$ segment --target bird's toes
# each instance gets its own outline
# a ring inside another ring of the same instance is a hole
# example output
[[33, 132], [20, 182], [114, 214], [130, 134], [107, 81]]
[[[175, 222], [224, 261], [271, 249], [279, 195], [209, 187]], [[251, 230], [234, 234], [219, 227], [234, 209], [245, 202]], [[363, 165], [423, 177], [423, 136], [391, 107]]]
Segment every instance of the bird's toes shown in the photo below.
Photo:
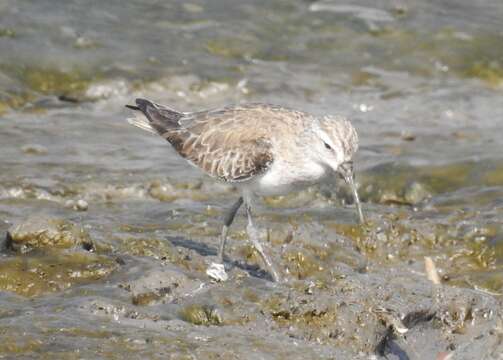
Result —
[[212, 262], [208, 268], [207, 267], [206, 274], [212, 279], [221, 282], [227, 281], [228, 279], [228, 275], [225, 270], [225, 267], [223, 263], [218, 263]]

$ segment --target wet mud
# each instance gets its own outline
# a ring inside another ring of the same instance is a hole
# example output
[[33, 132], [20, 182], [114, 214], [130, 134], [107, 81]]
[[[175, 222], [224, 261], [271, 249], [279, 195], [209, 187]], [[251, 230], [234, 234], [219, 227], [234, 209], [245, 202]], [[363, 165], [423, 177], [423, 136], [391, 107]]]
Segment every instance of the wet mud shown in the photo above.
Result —
[[[71, 0], [55, 8], [51, 0], [17, 2], [8, 0], [0, 9], [0, 357], [8, 359], [437, 359], [500, 359], [503, 352], [503, 221], [502, 92], [501, 3], [485, 0], [483, 7], [466, 0], [451, 5], [415, 1], [389, 5], [356, 0], [344, 5], [334, 1], [253, 1], [243, 5], [228, 1], [152, 3], [147, 1], [94, 3]], [[224, 213], [240, 195], [233, 187], [210, 180], [178, 157], [163, 140], [137, 130], [124, 121], [130, 115], [123, 105], [144, 96], [186, 112], [242, 102], [271, 102], [320, 114], [340, 114], [349, 117], [360, 135], [360, 149], [355, 159], [357, 183], [367, 222], [358, 225], [351, 193], [339, 179], [287, 196], [265, 198], [257, 205], [256, 220], [263, 242], [283, 280], [276, 284], [247, 238], [245, 214], [239, 212], [231, 228], [225, 262], [230, 280], [220, 283], [207, 278], [206, 269], [216, 258]]]

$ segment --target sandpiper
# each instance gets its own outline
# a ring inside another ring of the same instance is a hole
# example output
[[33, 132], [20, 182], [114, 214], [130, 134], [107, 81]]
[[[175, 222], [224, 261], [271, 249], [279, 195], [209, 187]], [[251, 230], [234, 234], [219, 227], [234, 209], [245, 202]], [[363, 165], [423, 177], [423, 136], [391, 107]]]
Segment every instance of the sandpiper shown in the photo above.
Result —
[[331, 175], [338, 174], [351, 186], [360, 222], [363, 222], [363, 216], [355, 185], [352, 158], [358, 147], [357, 133], [349, 121], [339, 116], [316, 117], [307, 113], [269, 104], [253, 104], [230, 106], [214, 110], [195, 112], [180, 112], [144, 99], [136, 99], [136, 106], [125, 105], [144, 114], [127, 120], [132, 124], [144, 130], [158, 134], [165, 138], [183, 158], [209, 175], [222, 181], [235, 185], [241, 191], [241, 196], [231, 207], [224, 220], [217, 260], [208, 267], [207, 274], [212, 278], [223, 281], [227, 279], [224, 264], [224, 253], [228, 230], [239, 208], [244, 202], [248, 219], [247, 232], [250, 240], [266, 265], [275, 281], [279, 281], [279, 275], [263, 248], [252, 219], [252, 201], [257, 196], [282, 195], [320, 182]]

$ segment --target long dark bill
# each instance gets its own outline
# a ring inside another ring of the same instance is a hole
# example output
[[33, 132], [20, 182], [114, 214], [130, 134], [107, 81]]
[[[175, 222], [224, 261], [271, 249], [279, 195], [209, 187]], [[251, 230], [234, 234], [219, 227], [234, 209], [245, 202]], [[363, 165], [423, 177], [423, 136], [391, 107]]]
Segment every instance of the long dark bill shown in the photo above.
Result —
[[352, 191], [354, 200], [357, 210], [359, 221], [361, 225], [365, 222], [357, 190], [354, 179], [354, 175], [353, 164], [352, 162], [345, 162], [339, 166], [338, 171], [344, 179], [346, 183], [350, 186]]

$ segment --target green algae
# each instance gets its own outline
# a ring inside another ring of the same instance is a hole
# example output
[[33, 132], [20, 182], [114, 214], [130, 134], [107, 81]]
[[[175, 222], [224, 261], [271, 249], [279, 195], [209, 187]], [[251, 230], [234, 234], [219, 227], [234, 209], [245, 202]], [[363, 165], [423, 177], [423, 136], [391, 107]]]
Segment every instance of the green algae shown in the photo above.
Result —
[[376, 75], [370, 72], [362, 70], [357, 70], [351, 73], [351, 82], [353, 86], [376, 86], [378, 82], [379, 77]]
[[[360, 190], [360, 195], [363, 200], [386, 204], [414, 205], [428, 199], [433, 195], [455, 191], [461, 188], [475, 185], [487, 170], [477, 162], [464, 162], [437, 166], [413, 167], [408, 165], [391, 163], [380, 165], [363, 173], [359, 177], [361, 183]], [[342, 188], [339, 195], [346, 199], [352, 199], [347, 188]], [[498, 181], [497, 172], [488, 174], [488, 181]]]
[[44, 94], [82, 94], [88, 87], [93, 78], [86, 74], [78, 70], [68, 71], [64, 71], [57, 69], [50, 69], [28, 67], [17, 70], [22, 80], [29, 89]]
[[0, 101], [0, 116], [8, 112], [8, 111], [11, 107], [5, 102]]
[[148, 232], [150, 232], [162, 229], [164, 227], [160, 224], [147, 224], [141, 225], [125, 224], [121, 224], [119, 227], [120, 231], [133, 234], [142, 234]]
[[203, 222], [199, 227], [193, 224], [187, 223], [171, 223], [167, 225], [168, 229], [173, 231], [182, 233], [186, 236], [201, 236], [208, 237], [208, 236], [212, 237], [219, 236], [221, 230], [214, 227], [205, 226]]
[[[8, 89], [0, 96], [0, 115], [11, 109], [19, 109], [43, 95], [65, 96], [78, 99], [84, 97], [86, 91], [92, 83], [102, 78], [99, 72], [89, 72], [76, 68], [69, 70], [21, 65], [12, 65], [0, 64], [0, 72], [5, 74], [19, 82], [20, 86], [14, 89]], [[36, 107], [30, 107], [30, 112], [43, 110]]]
[[21, 253], [25, 253], [35, 249], [66, 249], [81, 245], [86, 248], [93, 249], [93, 244], [87, 232], [81, 227], [62, 219], [34, 216], [10, 228], [7, 234], [6, 246], [10, 249]]
[[286, 267], [291, 275], [300, 280], [305, 279], [323, 271], [324, 269], [320, 262], [320, 259], [315, 257], [311, 253], [298, 251], [293, 251], [285, 253], [283, 257], [286, 263]]
[[159, 294], [155, 292], [147, 292], [145, 293], [137, 294], [132, 297], [132, 301], [133, 305], [142, 306], [148, 305], [152, 303], [156, 302], [162, 299], [164, 297]]
[[301, 207], [306, 205], [318, 199], [322, 199], [322, 194], [318, 191], [312, 188], [310, 188], [303, 191], [295, 192], [290, 193], [286, 195], [272, 196], [268, 196], [263, 198], [264, 203], [273, 208], [282, 208]]
[[[382, 60], [379, 65], [385, 68], [394, 70], [401, 69], [422, 77], [430, 77], [437, 76], [440, 71], [462, 78], [471, 78], [478, 79], [493, 87], [500, 86], [503, 80], [503, 70], [502, 66], [503, 52], [501, 45], [503, 38], [500, 34], [482, 33], [484, 32], [470, 34], [457, 31], [450, 28], [441, 29], [433, 33], [429, 32], [421, 32], [390, 26], [369, 29], [374, 41], [362, 41], [356, 44], [356, 51], [374, 53], [378, 52]], [[366, 77], [359, 80], [357, 75], [355, 85], [368, 85]], [[366, 34], [344, 29], [355, 36], [365, 39]], [[401, 62], [394, 61], [399, 54], [402, 58]]]
[[0, 28], [0, 38], [12, 38], [16, 37], [17, 34], [16, 33], [13, 29], [9, 28]]
[[184, 251], [179, 248], [175, 248], [169, 241], [152, 238], [143, 237], [139, 238], [127, 237], [117, 239], [120, 243], [117, 249], [121, 254], [126, 254], [134, 256], [150, 257], [157, 260], [166, 261], [191, 271], [199, 271], [204, 272], [207, 266], [202, 259], [198, 258], [194, 259], [190, 252]]
[[460, 188], [471, 184], [472, 176], [476, 170], [476, 163], [470, 162], [465, 163], [451, 164], [446, 165], [420, 168], [418, 172], [419, 180], [425, 183], [435, 194], [456, 190]]
[[246, 290], [245, 288], [243, 295], [243, 299], [249, 302], [255, 303], [259, 303], [260, 300], [260, 296], [253, 290], [249, 288], [247, 288]]
[[498, 163], [493, 169], [486, 172], [483, 176], [483, 180], [486, 185], [491, 186], [503, 186], [503, 165], [502, 163]]
[[19, 91], [11, 92], [8, 91], [0, 96], [0, 115], [1, 115], [11, 110], [22, 108], [26, 104], [31, 101], [35, 99], [34, 95], [28, 92], [17, 92]]
[[157, 259], [172, 259], [174, 252], [171, 245], [166, 241], [162, 241], [158, 239], [148, 238], [120, 238], [121, 246], [120, 244], [119, 250], [121, 253], [125, 253], [130, 255], [139, 256], [144, 256], [151, 257]]
[[313, 309], [300, 312], [296, 308], [285, 310], [279, 310], [271, 313], [272, 317], [278, 325], [287, 327], [291, 326], [295, 326], [309, 332], [323, 332], [323, 329], [328, 328], [332, 328], [337, 318], [337, 307], [335, 306], [331, 308]]
[[[325, 234], [320, 235], [314, 231], [304, 238], [298, 238], [296, 233], [293, 241], [284, 241], [283, 232], [279, 232], [275, 228], [291, 221], [287, 219], [288, 211], [279, 210], [272, 216], [270, 214], [262, 215], [260, 220], [257, 220], [257, 223], [269, 221], [272, 217], [277, 224], [273, 223], [272, 228], [275, 233], [271, 234], [270, 243], [275, 245], [290, 243], [288, 247], [275, 247], [273, 262], [281, 269], [288, 267], [289, 269], [298, 267], [291, 277], [304, 280], [293, 280], [294, 284], [272, 284], [267, 290], [269, 292], [277, 291], [282, 292], [280, 296], [284, 299], [291, 296], [294, 299], [292, 303], [281, 303], [273, 313], [264, 311], [267, 320], [263, 321], [264, 314], [252, 307], [250, 313], [256, 313], [257, 321], [244, 328], [237, 328], [229, 330], [228, 334], [242, 335], [242, 332], [253, 332], [253, 327], [263, 327], [266, 324], [267, 329], [264, 337], [266, 339], [269, 332], [274, 341], [278, 341], [271, 344], [250, 339], [247, 336], [236, 345], [246, 349], [241, 351], [246, 353], [250, 349], [247, 347], [251, 343], [258, 346], [263, 351], [264, 347], [281, 344], [277, 339], [279, 338], [288, 340], [289, 343], [299, 344], [298, 347], [292, 346], [293, 350], [304, 353], [304, 348], [307, 345], [329, 342], [331, 348], [337, 348], [338, 339], [344, 339], [346, 332], [347, 334], [346, 339], [352, 336], [360, 340], [354, 342], [347, 340], [343, 344], [345, 348], [354, 348], [355, 353], [364, 348], [361, 344], [368, 335], [360, 332], [354, 332], [337, 322], [347, 313], [343, 305], [341, 309], [326, 304], [313, 304], [313, 298], [329, 297], [329, 301], [334, 303], [344, 301], [349, 303], [349, 307], [360, 305], [367, 308], [369, 303], [365, 295], [371, 297], [376, 293], [371, 291], [363, 293], [358, 297], [345, 296], [357, 286], [350, 287], [349, 281], [331, 282], [328, 280], [328, 287], [318, 293], [317, 287], [312, 288], [314, 296], [307, 296], [309, 291], [311, 291], [311, 279], [321, 277], [328, 279], [332, 274], [328, 272], [329, 266], [334, 263], [334, 257], [326, 256], [326, 252], [333, 252], [333, 246], [327, 250], [319, 250], [307, 247], [306, 243], [324, 241]], [[388, 285], [387, 280], [388, 274], [395, 274], [391, 272], [382, 271], [382, 267], [372, 263], [372, 259], [378, 258], [380, 262], [391, 263], [387, 256], [382, 257], [381, 254], [389, 255], [396, 255], [398, 253], [400, 258], [405, 260], [421, 257], [424, 252], [432, 252], [439, 255], [438, 267], [447, 272], [453, 267], [445, 260], [445, 266], [442, 260], [446, 250], [449, 246], [455, 246], [455, 241], [459, 247], [464, 247], [464, 242], [472, 241], [474, 237], [464, 237], [464, 234], [449, 234], [452, 228], [456, 225], [450, 221], [436, 228], [430, 224], [442, 221], [443, 218], [435, 213], [438, 199], [435, 196], [432, 202], [425, 204], [425, 211], [419, 207], [419, 212], [414, 215], [428, 217], [428, 221], [402, 218], [392, 219], [383, 214], [388, 211], [414, 213], [408, 206], [428, 201], [428, 194], [437, 194], [436, 189], [444, 185], [435, 185], [434, 188], [429, 187], [429, 180], [413, 183], [410, 182], [410, 178], [405, 178], [401, 183], [390, 186], [391, 191], [385, 196], [383, 195], [377, 201], [407, 205], [402, 207], [379, 206], [379, 205], [369, 204], [366, 210], [370, 220], [361, 230], [357, 226], [343, 224], [347, 229], [347, 238], [360, 240], [354, 240], [358, 245], [357, 248], [365, 254], [377, 254], [375, 255], [370, 255], [370, 273], [361, 277], [373, 278], [378, 286], [391, 294], [386, 296], [392, 297], [392, 293], [397, 292], [397, 288]], [[131, 244], [131, 249], [127, 243], [130, 241], [136, 241], [133, 239], [124, 239], [124, 245], [121, 240], [115, 241], [115, 239], [109, 240], [115, 244], [119, 243], [118, 250], [120, 253], [126, 253], [134, 256], [150, 256], [152, 259], [141, 259], [144, 264], [157, 264], [162, 262], [153, 260], [170, 256], [170, 250], [178, 251], [178, 249], [164, 248], [162, 243], [163, 237], [159, 236], [167, 227], [164, 224], [154, 225], [147, 225], [143, 228], [132, 226], [128, 228], [133, 232], [146, 233], [139, 236], [138, 242]], [[96, 348], [107, 347], [103, 352], [94, 355], [94, 357], [124, 357], [123, 349], [134, 350], [134, 341], [138, 339], [133, 332], [136, 331], [139, 337], [151, 335], [149, 326], [167, 327], [163, 323], [151, 324], [145, 321], [130, 333], [127, 332], [132, 324], [131, 322], [127, 324], [121, 320], [120, 324], [116, 325], [114, 321], [101, 322], [98, 317], [91, 316], [96, 321], [96, 328], [116, 327], [121, 334], [118, 334], [128, 338], [127, 341], [124, 339], [111, 338], [113, 335], [107, 336], [105, 333], [103, 342], [96, 344]], [[219, 343], [212, 337], [214, 330], [194, 329], [194, 326], [179, 323], [167, 324], [170, 332], [174, 329], [182, 328], [179, 332], [180, 335], [163, 334], [166, 341], [176, 342], [178, 336], [183, 337], [185, 336], [194, 343], [185, 345], [190, 349], [186, 350], [187, 357], [206, 357], [212, 351], [204, 348], [209, 348], [212, 343], [223, 344], [223, 349], [228, 342], [225, 340]], [[103, 208], [98, 205], [90, 209], [93, 210], [86, 214], [76, 214], [85, 218], [93, 217], [93, 222], [96, 226], [93, 231], [98, 233], [110, 227], [110, 222], [117, 223], [119, 221], [127, 222], [128, 220], [116, 220], [125, 218], [122, 216], [125, 212], [129, 218], [130, 212], [136, 216], [138, 215], [138, 208], [128, 201], [127, 195], [120, 199], [113, 199]], [[248, 299], [255, 304], [259, 302], [264, 292], [261, 279], [254, 279], [253, 276], [243, 284], [239, 278], [237, 285], [232, 283], [238, 277], [232, 277], [230, 283], [220, 284], [218, 286], [224, 289], [219, 291], [233, 293], [238, 292], [240, 288], [253, 284], [250, 288], [254, 292], [247, 295], [245, 299], [243, 295], [245, 306]], [[107, 284], [105, 289], [98, 283], [96, 286], [85, 287], [94, 290], [96, 293], [98, 293], [101, 301], [103, 298], [115, 304], [124, 303], [126, 307], [132, 305], [128, 301], [135, 299], [128, 296], [118, 297], [117, 294], [106, 289], [112, 289], [114, 283]], [[428, 294], [425, 295], [414, 286], [408, 288], [413, 296], [396, 296], [394, 301], [404, 305], [403, 308], [418, 306], [429, 303], [426, 301]], [[188, 203], [181, 201], [172, 207], [182, 208], [181, 221], [190, 221], [204, 212], [205, 216], [207, 213], [201, 210], [205, 204], [190, 204], [190, 200], [188, 200]], [[323, 232], [330, 229], [319, 224], [320, 220], [333, 214], [330, 209], [316, 209], [316, 212], [311, 209], [305, 212], [316, 213], [310, 217], [315, 226], [321, 226]], [[158, 302], [158, 294], [154, 292], [139, 294], [136, 300], [140, 306]], [[474, 265], [491, 263], [484, 260], [484, 254], [481, 249], [466, 255], [469, 258], [465, 261], [458, 257], [457, 263], [456, 260], [453, 260], [458, 267], [462, 268], [468, 259], [470, 262], [472, 257], [477, 257], [475, 253], [478, 252], [482, 261], [474, 260]], [[80, 347], [81, 354], [70, 354], [70, 351], [52, 352], [48, 356], [93, 357], [83, 347]], [[157, 217], [151, 217], [151, 208], [144, 214], [145, 222], [155, 221], [160, 223], [165, 220], [168, 222], [172, 221], [170, 212], [169, 215], [164, 215], [160, 221]], [[309, 209], [309, 205], [303, 206], [295, 211], [298, 213], [301, 232], [309, 221], [308, 216], [302, 214], [302, 209]], [[214, 249], [218, 243], [216, 238], [193, 239], [194, 242]], [[365, 75], [362, 76], [361, 86], [379, 86], [380, 77], [372, 78], [372, 76], [365, 79]], [[373, 327], [372, 321], [366, 321], [365, 315], [359, 314], [350, 318], [362, 326]], [[168, 318], [171, 316], [169, 307], [151, 308], [147, 310], [152, 312], [163, 312], [163, 317]], [[155, 353], [146, 353], [153, 348], [157, 350], [155, 344], [148, 345], [149, 350], [138, 351], [135, 354], [148, 358], [151, 354], [155, 357]], [[212, 223], [217, 220], [214, 212], [210, 213], [215, 219], [205, 220], [211, 223], [200, 223], [207, 227], [211, 227], [219, 231], [219, 226]], [[487, 174], [487, 181], [498, 187], [498, 174]], [[471, 182], [476, 170], [463, 179], [459, 186], [463, 187]], [[290, 207], [290, 205], [295, 205], [295, 201], [288, 199], [283, 203], [278, 202], [278, 207]], [[402, 274], [404, 286], [414, 283], [417, 278], [412, 277], [409, 279]], [[149, 239], [154, 230], [162, 230], [154, 235], [161, 239], [161, 243]], [[55, 337], [59, 347], [58, 339], [64, 347], [64, 343], [58, 335], [56, 326], [59, 325], [54, 322], [51, 322], [55, 327]], [[237, 217], [236, 229], [240, 229], [241, 224], [245, 221], [241, 213], [240, 216]], [[347, 272], [349, 280], [360, 278], [358, 273]], [[411, 184], [420, 184], [427, 191], [421, 195], [416, 186]], [[237, 231], [231, 235], [238, 237], [246, 238], [246, 233]], [[90, 316], [82, 311], [83, 326], [86, 326], [86, 320]], [[209, 291], [209, 299], [219, 298], [216, 296], [217, 291]], [[84, 332], [81, 336], [81, 341], [76, 341], [75, 343], [83, 344], [87, 335]], [[190, 194], [180, 194], [179, 199], [190, 199]], [[7, 219], [14, 217], [9, 212], [4, 210], [5, 217]], [[183, 356], [176, 353], [176, 348], [173, 354], [169, 354], [165, 356], [181, 357]], [[449, 211], [455, 212], [460, 207], [459, 204], [452, 207]], [[197, 300], [191, 300], [188, 301], [204, 301], [206, 294], [200, 296]], [[331, 39], [326, 40], [327, 46], [337, 47], [331, 42]], [[300, 335], [294, 331], [299, 328], [306, 328]], [[204, 349], [199, 352], [191, 351], [195, 346]], [[407, 340], [414, 343], [413, 337], [415, 334], [409, 336], [407, 333]], [[151, 199], [146, 199], [146, 204], [142, 203], [141, 206], [149, 207], [148, 201], [152, 202]], [[230, 358], [238, 356], [238, 350], [228, 356]], [[191, 231], [186, 229], [179, 230], [185, 237], [186, 233]], [[180, 250], [188, 254], [196, 252], [193, 250], [185, 251], [185, 248]], [[223, 204], [225, 199], [219, 198], [215, 202]], [[464, 319], [462, 315], [453, 315], [455, 319]], [[234, 306], [239, 306], [239, 299], [234, 299]], [[474, 203], [474, 206], [469, 208], [476, 211], [478, 202]], [[282, 330], [274, 332], [275, 329], [270, 329], [271, 325]], [[466, 202], [466, 199], [461, 199], [463, 196], [459, 195], [454, 197]], [[417, 263], [414, 263], [413, 271], [417, 271], [418, 268]], [[204, 277], [204, 271], [197, 274], [198, 277]], [[48, 321], [53, 321], [53, 316], [50, 312]], [[370, 283], [363, 282], [359, 285], [365, 287]], [[324, 270], [320, 272], [315, 266], [321, 266]], [[421, 226], [433, 228], [429, 233], [428, 229], [421, 228]], [[233, 272], [242, 271], [244, 273], [244, 269], [233, 269]], [[399, 266], [407, 266], [407, 262], [401, 262]], [[187, 299], [180, 299], [182, 307]], [[379, 185], [381, 189], [386, 189], [386, 184]], [[129, 276], [129, 270], [120, 276]], [[395, 305], [393, 302], [383, 302], [383, 304]], [[308, 303], [308, 306], [300, 307], [299, 304]], [[307, 341], [304, 343], [297, 339], [305, 338]], [[77, 324], [80, 321], [78, 315], [75, 317]], [[493, 216], [497, 208], [487, 216]], [[430, 61], [423, 66], [432, 66]], [[455, 219], [460, 222], [464, 220], [459, 217]], [[192, 264], [196, 255], [189, 260]], [[473, 221], [473, 215], [466, 218]], [[394, 223], [388, 229], [388, 222]], [[46, 348], [40, 353], [47, 354]], [[377, 36], [386, 36], [386, 34], [375, 34]], [[377, 56], [371, 60], [378, 62]], [[126, 257], [126, 264], [129, 266], [130, 263]], [[46, 319], [39, 320], [43, 325]], [[169, 351], [175, 347], [170, 344]], [[332, 241], [334, 237], [330, 237], [327, 241]], [[357, 267], [352, 264], [349, 266], [356, 269]], [[93, 290], [90, 290], [90, 296], [93, 296]], [[332, 200], [325, 200], [323, 205]], [[433, 212], [426, 207], [433, 207]], [[144, 221], [136, 220], [135, 223], [140, 223]], [[391, 182], [394, 180], [390, 177], [387, 179]], [[71, 341], [77, 340], [73, 335]], [[43, 204], [39, 206], [45, 211]], [[343, 214], [347, 209], [340, 210]], [[122, 267], [123, 270], [129, 269], [128, 267]], [[381, 220], [386, 223], [381, 226]], [[65, 302], [63, 301], [61, 307], [65, 306]], [[445, 107], [450, 104], [447, 100]], [[333, 321], [332, 325], [329, 324], [329, 320]], [[402, 59], [398, 53], [398, 60]], [[262, 269], [263, 265], [257, 261]], [[497, 286], [497, 283], [493, 282], [493, 286]], [[215, 352], [215, 359], [219, 353]], [[337, 218], [336, 221], [345, 221]], [[107, 237], [108, 233], [101, 235]], [[289, 101], [287, 96], [284, 101]], [[104, 181], [109, 181], [109, 176]], [[204, 320], [204, 315], [199, 316]], [[211, 260], [207, 256], [205, 260]], [[62, 315], [54, 315], [62, 318]], [[334, 211], [337, 215], [339, 210]], [[236, 55], [238, 57], [243, 56], [239, 54]], [[442, 177], [451, 175], [440, 175]], [[474, 183], [480, 185], [476, 180]], [[154, 93], [156, 97], [159, 93]], [[481, 210], [484, 215], [485, 210]], [[220, 357], [225, 358], [225, 354]], [[376, 228], [381, 227], [380, 231]], [[346, 263], [346, 260], [340, 261]], [[192, 214], [198, 213], [197, 216]], [[112, 226], [115, 230], [116, 226]], [[339, 251], [344, 252], [345, 249]], [[67, 333], [63, 332], [63, 336]], [[384, 220], [381, 215], [384, 215]], [[298, 256], [299, 253], [303, 256]], [[159, 354], [158, 357], [163, 357]], [[302, 357], [302, 354], [297, 356]]]
[[209, 40], [205, 46], [205, 50], [210, 54], [228, 59], [241, 60], [252, 58], [268, 61], [282, 61], [287, 60], [287, 56], [278, 49], [276, 48], [272, 49], [269, 45], [260, 42], [257, 37], [248, 35], [248, 36], [220, 38]]
[[[367, 347], [362, 342], [352, 338], [353, 334], [360, 332], [360, 328], [369, 327], [371, 323], [375, 323], [376, 319], [369, 318], [370, 314], [366, 311], [353, 313], [354, 317], [351, 321], [351, 325], [346, 321], [347, 313], [347, 309], [346, 304], [340, 304], [337, 302], [333, 302], [329, 305], [316, 302], [315, 298], [309, 296], [297, 294], [294, 296], [283, 297], [278, 294], [273, 294], [264, 300], [261, 307], [265, 313], [269, 314], [272, 319], [280, 329], [288, 329], [288, 333], [295, 337], [310, 340], [314, 340], [318, 343], [323, 344], [339, 345], [351, 342], [352, 346]], [[366, 304], [367, 300], [362, 298], [362, 303]]]
[[22, 336], [17, 336], [12, 334], [14, 329], [10, 326], [7, 328], [0, 328], [0, 336], [2, 340], [0, 343], [0, 356], [4, 357], [6, 353], [7, 354], [17, 355], [28, 354], [32, 354], [38, 351], [43, 348], [45, 344], [41, 339], [26, 335]]
[[99, 280], [109, 275], [118, 266], [116, 262], [106, 257], [88, 253], [76, 253], [72, 254], [51, 254], [35, 256], [19, 256], [3, 259], [0, 263], [0, 289], [4, 291], [9, 291], [27, 297], [39, 296], [48, 293], [61, 291], [75, 285]]
[[330, 222], [324, 223], [328, 228], [332, 228], [339, 234], [350, 239], [355, 245], [357, 249], [370, 259], [382, 264], [391, 264], [397, 261], [422, 260], [422, 256], [428, 256], [432, 254], [444, 254], [449, 260], [443, 263], [446, 271], [485, 271], [494, 269], [497, 263], [496, 249], [488, 244], [497, 234], [495, 227], [478, 227], [475, 231], [464, 233], [455, 221], [453, 225], [436, 223], [426, 220], [413, 222], [407, 219], [401, 219], [393, 214], [384, 218], [382, 222], [376, 223], [369, 221], [365, 225], [343, 224]]
[[260, 256], [258, 252], [253, 245], [247, 243], [239, 247], [238, 252], [239, 256], [245, 259], [249, 263], [257, 264], [261, 264], [261, 261]]
[[495, 250], [487, 245], [485, 242], [478, 242], [470, 241], [463, 248], [456, 250], [450, 259], [453, 263], [453, 266], [464, 271], [470, 270], [479, 271], [494, 269], [496, 263]]
[[180, 317], [185, 321], [192, 324], [197, 325], [202, 325], [206, 326], [213, 325], [220, 325], [224, 322], [218, 310], [211, 306], [205, 305], [193, 304], [184, 307], [180, 312]]
[[209, 195], [203, 191], [201, 191], [202, 184], [198, 182], [194, 184], [190, 183], [182, 184], [184, 183], [174, 184], [164, 182], [160, 180], [155, 180], [150, 183], [148, 188], [148, 192], [150, 196], [161, 201], [172, 202], [178, 199], [183, 198], [190, 198], [196, 201], [205, 201], [209, 199]]
[[[500, 268], [496, 270], [477, 273], [468, 275], [472, 280], [469, 285], [477, 288], [486, 289], [487, 291], [496, 295], [503, 296], [503, 269]], [[467, 284], [461, 284], [461, 286], [465, 286]]]
[[241, 42], [236, 39], [215, 39], [207, 42], [205, 47], [210, 54], [226, 58], [245, 58], [249, 53], [250, 49]]
[[500, 62], [494, 60], [489, 62], [485, 61], [477, 61], [471, 65], [471, 67], [465, 70], [466, 77], [477, 78], [483, 80], [491, 86], [497, 87], [503, 83], [503, 67]]
[[108, 338], [118, 335], [117, 333], [108, 330], [88, 329], [80, 327], [61, 327], [56, 329], [52, 328], [49, 328], [44, 331], [44, 334], [51, 335], [63, 334], [67, 336], [78, 338], [84, 337], [87, 338], [96, 338], [94, 339]]

